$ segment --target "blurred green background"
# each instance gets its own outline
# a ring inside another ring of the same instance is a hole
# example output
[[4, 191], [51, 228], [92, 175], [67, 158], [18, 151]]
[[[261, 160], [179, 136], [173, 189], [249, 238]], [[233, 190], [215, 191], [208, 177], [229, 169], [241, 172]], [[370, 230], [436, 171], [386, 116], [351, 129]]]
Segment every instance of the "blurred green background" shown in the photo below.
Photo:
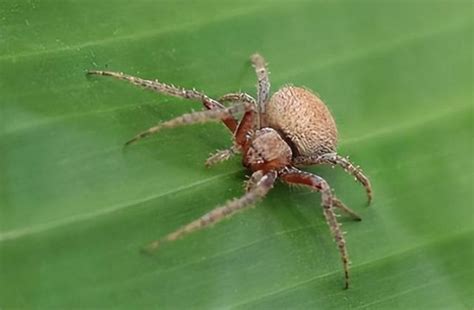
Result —
[[[473, 1], [183, 1], [1, 0], [0, 11], [0, 308], [112, 308], [205, 309], [223, 308], [360, 309], [471, 309], [474, 305], [473, 186]], [[345, 291], [339, 257], [321, 212], [319, 194], [280, 184], [257, 207], [165, 247], [154, 257], [141, 256], [138, 249], [147, 242], [164, 235], [241, 193], [246, 174], [238, 158], [207, 170], [203, 164], [209, 153], [230, 146], [231, 139], [222, 124], [209, 124], [169, 130], [123, 151], [122, 144], [136, 133], [159, 122], [200, 108], [200, 104], [154, 94], [112, 79], [85, 77], [86, 69], [108, 69], [161, 80], [189, 88], [196, 87], [214, 97], [239, 89], [255, 95], [255, 77], [248, 57], [257, 50], [269, 60], [273, 91], [288, 82], [318, 91], [333, 113], [340, 131], [340, 152], [360, 164], [372, 181], [375, 194], [373, 206], [366, 208], [364, 190], [341, 170], [315, 166], [307, 169], [326, 178], [343, 201], [363, 215], [360, 224], [341, 217], [352, 263], [352, 289]]]

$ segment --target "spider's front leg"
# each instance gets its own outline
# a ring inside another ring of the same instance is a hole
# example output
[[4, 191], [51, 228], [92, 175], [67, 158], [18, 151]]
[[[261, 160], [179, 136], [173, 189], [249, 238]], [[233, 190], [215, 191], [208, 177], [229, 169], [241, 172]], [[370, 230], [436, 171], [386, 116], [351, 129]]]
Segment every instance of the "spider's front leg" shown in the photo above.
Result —
[[206, 166], [209, 167], [221, 162], [225, 161], [229, 159], [236, 154], [240, 152], [239, 148], [237, 146], [233, 145], [233, 146], [227, 149], [222, 150], [218, 150], [218, 151], [212, 154], [208, 158], [205, 163]]
[[266, 126], [265, 121], [265, 106], [270, 96], [270, 81], [265, 59], [260, 54], [256, 53], [251, 56], [251, 60], [256, 72], [257, 78], [257, 95], [258, 115], [258, 119], [257, 119], [260, 128]]
[[[231, 200], [226, 205], [217, 208], [202, 216], [198, 219], [169, 234], [163, 238], [152, 242], [144, 248], [144, 252], [151, 253], [158, 249], [162, 243], [176, 240], [186, 235], [207, 227], [235, 214], [235, 213], [244, 209], [252, 205], [267, 194], [270, 189], [272, 188], [277, 176], [276, 171], [270, 171], [261, 177], [256, 185], [241, 198]], [[258, 171], [254, 173], [259, 173]]]
[[260, 54], [256, 53], [251, 56], [251, 60], [256, 72], [258, 82], [257, 83], [257, 95], [258, 104], [263, 110], [264, 105], [268, 100], [270, 95], [270, 86], [271, 86], [268, 72], [265, 59]]
[[244, 184], [245, 190], [247, 192], [252, 191], [258, 184], [264, 175], [263, 171], [259, 170], [259, 171], [254, 172]]
[[[257, 109], [256, 102], [253, 97], [245, 93], [228, 93], [219, 98], [219, 102], [230, 102], [233, 104], [245, 104], [249, 107], [253, 107], [255, 112]], [[215, 153], [210, 156], [206, 161], [206, 166], [208, 167], [229, 159], [233, 156], [239, 153], [241, 147], [237, 144], [227, 149], [219, 150]], [[241, 143], [244, 141], [241, 137], [243, 132], [244, 132], [243, 127], [247, 128], [249, 124], [249, 118], [256, 119], [252, 116], [250, 112], [243, 116], [243, 120], [247, 120], [244, 122], [240, 122], [236, 131], [233, 135], [237, 135], [237, 132], [241, 132], [237, 141]], [[253, 124], [253, 126], [257, 126], [257, 124]]]
[[326, 221], [337, 244], [343, 265], [345, 278], [345, 288], [349, 288], [349, 259], [344, 237], [334, 211], [334, 199], [330, 187], [326, 181], [320, 177], [306, 172], [301, 171], [295, 168], [289, 168], [280, 172], [280, 178], [286, 182], [292, 184], [297, 184], [304, 185], [321, 192], [322, 204], [324, 214]]
[[237, 102], [248, 103], [253, 105], [256, 106], [256, 100], [250, 95], [246, 93], [242, 93], [240, 92], [238, 93], [228, 93], [220, 97], [219, 100], [221, 102]]
[[[186, 89], [172, 85], [163, 83], [157, 80], [148, 80], [118, 72], [90, 70], [86, 73], [90, 75], [94, 75], [107, 76], [126, 81], [133, 84], [162, 94], [176, 97], [201, 102], [207, 110], [218, 110], [226, 108], [222, 104], [204, 94], [193, 89], [191, 90]], [[237, 127], [237, 122], [233, 116], [230, 115], [222, 119], [223, 123], [227, 126], [230, 131], [234, 133]]]
[[363, 185], [366, 191], [368, 198], [369, 205], [372, 199], [373, 195], [371, 184], [368, 178], [362, 171], [359, 167], [354, 165], [348, 158], [345, 158], [335, 153], [326, 153], [328, 154], [313, 156], [305, 157], [303, 156], [295, 158], [293, 162], [295, 166], [305, 166], [310, 165], [325, 164], [338, 165], [344, 169], [344, 171], [354, 176], [357, 181]]
[[187, 125], [199, 123], [203, 123], [211, 121], [216, 121], [228, 119], [235, 113], [237, 113], [243, 109], [245, 111], [249, 111], [253, 109], [253, 107], [246, 104], [237, 104], [226, 108], [211, 110], [201, 111], [190, 113], [184, 114], [180, 116], [170, 120], [163, 122], [140, 133], [130, 140], [126, 142], [125, 146], [133, 143], [143, 138], [156, 133], [162, 129], [167, 128], [172, 128], [184, 125]]

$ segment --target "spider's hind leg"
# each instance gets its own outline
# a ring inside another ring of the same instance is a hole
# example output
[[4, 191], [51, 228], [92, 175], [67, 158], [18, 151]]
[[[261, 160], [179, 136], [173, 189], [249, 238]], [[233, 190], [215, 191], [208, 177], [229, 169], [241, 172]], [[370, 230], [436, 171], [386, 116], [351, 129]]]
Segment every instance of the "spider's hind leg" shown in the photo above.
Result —
[[357, 221], [361, 221], [363, 219], [357, 213], [350, 208], [348, 207], [337, 198], [334, 195], [333, 197], [333, 203], [334, 207], [338, 208], [343, 212], [345, 213]]
[[298, 184], [307, 186], [314, 190], [321, 192], [321, 197], [324, 216], [332, 234], [337, 244], [340, 254], [341, 259], [343, 264], [345, 280], [345, 288], [349, 288], [349, 259], [345, 241], [339, 222], [337, 220], [336, 214], [334, 213], [335, 201], [330, 187], [326, 181], [320, 177], [307, 172], [301, 171], [295, 168], [289, 168], [280, 172], [280, 178], [284, 181], [291, 184]]
[[295, 166], [304, 166], [309, 165], [324, 164], [337, 165], [343, 168], [345, 172], [350, 174], [355, 177], [356, 181], [357, 181], [363, 185], [366, 191], [368, 199], [369, 205], [373, 197], [373, 193], [372, 189], [371, 184], [368, 178], [362, 171], [359, 167], [355, 165], [347, 158], [341, 156], [335, 153], [327, 153], [327, 154], [315, 156], [303, 157], [303, 156], [295, 158], [293, 162]]

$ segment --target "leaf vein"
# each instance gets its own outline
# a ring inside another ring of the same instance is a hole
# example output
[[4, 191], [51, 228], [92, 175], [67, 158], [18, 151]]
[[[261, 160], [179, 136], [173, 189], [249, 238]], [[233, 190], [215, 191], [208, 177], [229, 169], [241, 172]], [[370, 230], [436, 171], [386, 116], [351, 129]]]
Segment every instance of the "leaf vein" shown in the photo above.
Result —
[[7, 61], [36, 56], [40, 55], [58, 53], [73, 50], [78, 50], [89, 47], [114, 43], [120, 41], [143, 39], [174, 32], [185, 31], [189, 29], [194, 29], [215, 23], [242, 16], [246, 14], [253, 13], [263, 9], [262, 7], [246, 7], [243, 9], [235, 10], [226, 15], [222, 14], [212, 19], [207, 16], [203, 19], [196, 22], [181, 23], [179, 26], [173, 25], [169, 27], [164, 27], [154, 31], [146, 31], [138, 33], [133, 33], [125, 35], [89, 41], [73, 45], [42, 50], [4, 55], [0, 55], [0, 61]]
[[[356, 265], [351, 268], [353, 270], [359, 268], [365, 267], [379, 263], [382, 261], [390, 259], [397, 256], [404, 255], [411, 252], [418, 250], [420, 248], [426, 248], [442, 243], [446, 242], [452, 239], [461, 238], [467, 235], [472, 235], [474, 231], [473, 229], [464, 231], [452, 233], [452, 234], [442, 239], [433, 240], [420, 244], [404, 249], [400, 251], [393, 252], [387, 255], [370, 260], [360, 264]], [[319, 279], [326, 278], [341, 272], [338, 270], [319, 275], [293, 284], [280, 289], [278, 289], [253, 299], [248, 300], [229, 306], [229, 309], [251, 304], [259, 301], [294, 289], [298, 287]]]
[[92, 219], [101, 216], [116, 212], [138, 204], [143, 203], [182, 191], [188, 190], [195, 187], [227, 177], [240, 172], [242, 170], [238, 169], [227, 173], [221, 174], [202, 180], [197, 181], [183, 186], [178, 187], [166, 192], [149, 196], [144, 198], [138, 199], [122, 204], [117, 205], [109, 208], [100, 208], [96, 211], [77, 215], [49, 222], [35, 226], [26, 228], [16, 229], [0, 233], [0, 242], [20, 238], [24, 236], [35, 234], [54, 229], [55, 228], [73, 224], [73, 223]]

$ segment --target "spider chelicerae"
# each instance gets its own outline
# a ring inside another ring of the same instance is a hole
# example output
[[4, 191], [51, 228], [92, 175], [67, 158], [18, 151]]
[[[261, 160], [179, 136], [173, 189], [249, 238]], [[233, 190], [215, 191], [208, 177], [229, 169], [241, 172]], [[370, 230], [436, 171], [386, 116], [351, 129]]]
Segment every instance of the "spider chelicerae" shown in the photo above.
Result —
[[[227, 149], [218, 151], [209, 157], [205, 164], [209, 166], [228, 159], [238, 153], [242, 154], [243, 164], [252, 174], [246, 184], [246, 193], [241, 197], [232, 200], [160, 239], [150, 243], [145, 249], [150, 252], [155, 250], [164, 242], [169, 242], [218, 222], [254, 204], [268, 193], [278, 178], [286, 183], [306, 186], [321, 193], [321, 204], [326, 221], [337, 244], [342, 261], [345, 279], [345, 288], [349, 288], [349, 259], [344, 237], [337, 219], [334, 209], [338, 209], [357, 220], [361, 219], [356, 213], [346, 206], [333, 194], [330, 186], [322, 177], [300, 170], [296, 166], [327, 164], [340, 166], [364, 186], [370, 203], [372, 194], [370, 182], [360, 169], [344, 157], [336, 154], [337, 130], [333, 117], [326, 106], [317, 95], [304, 88], [285, 85], [270, 97], [270, 84], [265, 60], [261, 55], [255, 54], [250, 57], [257, 76], [257, 100], [245, 93], [229, 93], [216, 100], [194, 89], [190, 90], [163, 83], [157, 80], [147, 80], [117, 72], [103, 71], [88, 71], [88, 74], [114, 77], [162, 94], [201, 102], [207, 110], [186, 114], [161, 123], [139, 134], [125, 144], [127, 145], [166, 128], [212, 121], [222, 121], [233, 135], [233, 145]], [[239, 122], [236, 118], [238, 114], [244, 114]], [[223, 101], [231, 104], [227, 106], [223, 105]]]

